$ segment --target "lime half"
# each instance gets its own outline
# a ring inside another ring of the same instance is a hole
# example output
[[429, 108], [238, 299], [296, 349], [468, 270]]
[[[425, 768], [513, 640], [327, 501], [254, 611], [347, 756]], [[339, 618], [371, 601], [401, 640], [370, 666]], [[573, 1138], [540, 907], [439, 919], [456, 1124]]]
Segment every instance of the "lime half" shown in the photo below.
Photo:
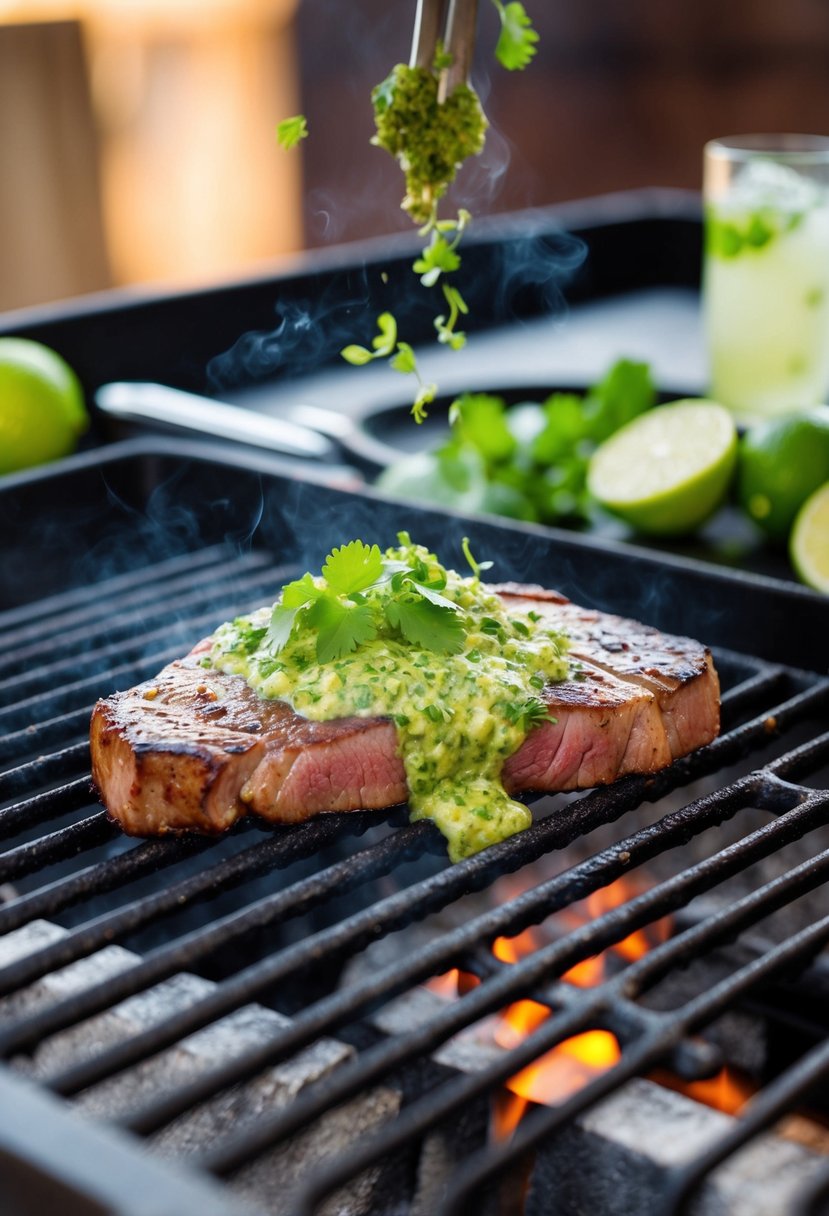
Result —
[[792, 562], [801, 580], [819, 591], [829, 594], [829, 480], [808, 498], [797, 515], [790, 538], [790, 553]]
[[737, 432], [731, 413], [719, 404], [701, 399], [688, 399], [657, 407], [637, 417], [605, 441], [592, 456], [588, 474], [588, 490], [601, 505], [643, 533], [655, 535], [678, 535], [692, 531], [705, 521], [724, 500], [736, 462]]

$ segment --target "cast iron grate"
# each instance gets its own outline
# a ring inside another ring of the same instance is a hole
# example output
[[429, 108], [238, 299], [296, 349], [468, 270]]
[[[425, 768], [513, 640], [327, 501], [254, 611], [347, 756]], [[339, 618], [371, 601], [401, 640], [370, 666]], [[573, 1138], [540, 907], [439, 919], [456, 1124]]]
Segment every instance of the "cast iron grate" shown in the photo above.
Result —
[[[7, 996], [111, 944], [148, 934], [140, 959], [117, 974], [27, 1014], [7, 1016], [0, 1028], [0, 1049], [7, 1060], [180, 972], [204, 969], [255, 934], [310, 917], [313, 929], [239, 961], [206, 995], [135, 1036], [41, 1077], [41, 1085], [66, 1099], [121, 1073], [307, 970], [337, 969], [377, 939], [419, 922], [643, 805], [686, 790], [678, 808], [501, 904], [473, 914], [456, 927], [351, 985], [318, 995], [264, 1043], [121, 1115], [118, 1123], [132, 1133], [148, 1136], [206, 1100], [325, 1036], [351, 1027], [395, 997], [454, 966], [478, 976], [481, 984], [410, 1031], [374, 1042], [291, 1104], [217, 1142], [194, 1164], [224, 1177], [345, 1101], [430, 1053], [456, 1033], [523, 997], [545, 1004], [553, 1015], [524, 1042], [475, 1075], [453, 1077], [406, 1105], [398, 1118], [319, 1170], [296, 1200], [296, 1213], [311, 1212], [339, 1186], [486, 1095], [558, 1043], [589, 1028], [610, 1029], [623, 1047], [620, 1063], [559, 1106], [534, 1109], [509, 1141], [472, 1156], [458, 1169], [442, 1211], [471, 1212], [483, 1187], [578, 1114], [659, 1062], [688, 1077], [709, 1074], [718, 1061], [695, 1034], [722, 1013], [809, 964], [829, 941], [829, 917], [820, 917], [681, 1007], [659, 1012], [639, 1001], [669, 970], [699, 958], [826, 881], [829, 851], [816, 847], [813, 855], [689, 926], [595, 989], [578, 989], [558, 978], [575, 965], [827, 824], [829, 796], [819, 783], [829, 761], [829, 679], [725, 651], [715, 654], [724, 681], [723, 733], [713, 744], [652, 778], [628, 778], [542, 814], [529, 831], [455, 866], [443, 864], [441, 843], [430, 823], [386, 827], [376, 813], [324, 817], [297, 827], [268, 829], [243, 823], [226, 839], [127, 840], [98, 807], [89, 786], [86, 730], [93, 699], [147, 677], [223, 619], [267, 600], [294, 571], [260, 550], [240, 556], [218, 546], [3, 614], [0, 618], [0, 801], [0, 834], [10, 845], [0, 856], [0, 880], [9, 898], [0, 908], [0, 932], [9, 933], [43, 917], [65, 924], [63, 936], [0, 968], [0, 995]], [[499, 962], [489, 949], [496, 937], [513, 936], [650, 861], [760, 809], [769, 817], [728, 844], [513, 965]], [[666, 1201], [678, 1209], [705, 1175], [829, 1076], [829, 1046], [822, 1042], [759, 1094], [750, 1111], [710, 1151], [672, 1178]], [[204, 911], [203, 900], [235, 891], [230, 910]], [[285, 881], [263, 894], [253, 879], [285, 873]], [[341, 918], [325, 911], [352, 892], [356, 900]], [[821, 1202], [817, 1182], [802, 1204]]]

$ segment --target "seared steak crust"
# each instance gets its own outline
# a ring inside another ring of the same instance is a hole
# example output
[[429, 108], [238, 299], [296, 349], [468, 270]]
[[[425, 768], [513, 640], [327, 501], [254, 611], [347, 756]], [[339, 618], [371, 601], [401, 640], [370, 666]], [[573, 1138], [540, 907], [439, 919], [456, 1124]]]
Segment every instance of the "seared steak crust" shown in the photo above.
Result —
[[[109, 813], [130, 834], [143, 836], [188, 830], [221, 832], [250, 810], [273, 822], [298, 822], [321, 812], [384, 808], [406, 800], [407, 788], [394, 725], [389, 719], [353, 717], [318, 723], [299, 716], [286, 703], [261, 699], [242, 678], [203, 668], [199, 662], [210, 643], [203, 642], [189, 655], [168, 665], [155, 679], [97, 702], [91, 724], [92, 776]], [[507, 790], [566, 791], [606, 784], [626, 774], [654, 772], [714, 738], [719, 728], [719, 685], [709, 652], [701, 645], [618, 617], [582, 609], [541, 588], [508, 584], [495, 588], [506, 599], [551, 615], [571, 639], [572, 677], [543, 690], [555, 720], [535, 728], [504, 766], [503, 779]]]

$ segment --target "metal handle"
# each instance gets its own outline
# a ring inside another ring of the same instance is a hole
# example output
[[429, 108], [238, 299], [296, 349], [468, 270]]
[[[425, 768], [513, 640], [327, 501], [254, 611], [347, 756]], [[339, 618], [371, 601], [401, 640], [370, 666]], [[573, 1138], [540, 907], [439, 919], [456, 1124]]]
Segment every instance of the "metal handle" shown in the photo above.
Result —
[[114, 382], [100, 387], [95, 395], [96, 405], [107, 415], [126, 421], [149, 423], [252, 445], [281, 453], [326, 461], [335, 461], [339, 458], [338, 449], [327, 437], [311, 429], [280, 418], [255, 412], [160, 384], [140, 382]]

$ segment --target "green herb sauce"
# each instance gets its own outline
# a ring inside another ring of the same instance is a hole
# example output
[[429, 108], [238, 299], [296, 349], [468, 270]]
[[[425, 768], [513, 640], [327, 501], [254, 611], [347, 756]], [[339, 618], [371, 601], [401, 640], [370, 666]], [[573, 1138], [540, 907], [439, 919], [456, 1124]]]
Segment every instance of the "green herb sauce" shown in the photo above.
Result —
[[458, 167], [471, 155], [481, 153], [488, 124], [476, 93], [465, 83], [458, 85], [444, 101], [439, 102], [439, 78], [428, 69], [398, 64], [384, 81], [373, 89], [372, 98], [377, 132], [372, 142], [386, 150], [398, 160], [405, 175], [407, 192], [401, 205], [418, 225], [428, 224], [434, 217], [436, 205], [454, 179]]
[[[261, 696], [288, 702], [298, 714], [317, 721], [348, 716], [387, 716], [396, 723], [399, 749], [408, 782], [412, 819], [432, 818], [446, 838], [453, 862], [528, 827], [532, 820], [528, 809], [508, 796], [500, 780], [504, 760], [518, 749], [530, 729], [548, 715], [540, 694], [546, 683], [567, 677], [566, 640], [534, 613], [511, 611], [475, 577], [464, 578], [440, 565], [434, 556], [401, 534], [402, 545], [376, 557], [384, 572], [367, 587], [343, 595], [332, 590], [333, 574], [312, 579], [310, 574], [285, 589], [283, 599], [295, 600], [308, 593], [307, 606], [296, 609], [286, 641], [280, 641], [273, 625], [288, 612], [283, 603], [221, 626], [214, 635], [210, 661], [216, 669], [242, 676]], [[330, 599], [347, 613], [360, 609], [363, 634], [369, 617], [376, 635], [366, 640], [342, 641], [348, 624], [337, 626], [341, 654], [321, 663], [318, 652], [330, 649], [333, 640], [313, 623], [326, 614], [313, 610]]]

